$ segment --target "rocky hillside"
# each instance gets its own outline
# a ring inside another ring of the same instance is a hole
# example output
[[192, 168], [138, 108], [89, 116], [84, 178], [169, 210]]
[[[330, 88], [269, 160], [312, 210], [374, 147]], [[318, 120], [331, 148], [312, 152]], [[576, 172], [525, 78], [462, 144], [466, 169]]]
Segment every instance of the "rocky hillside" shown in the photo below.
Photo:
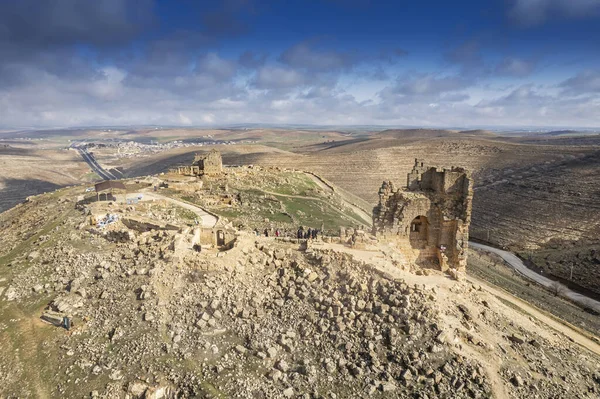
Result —
[[[0, 397], [37, 397], [158, 398], [162, 397], [361, 398], [393, 397], [464, 398], [597, 397], [600, 392], [600, 357], [580, 347], [539, 320], [496, 298], [477, 283], [451, 280], [429, 269], [416, 275], [401, 270], [397, 254], [387, 247], [374, 251], [358, 251], [320, 241], [304, 246], [292, 241], [254, 236], [251, 232], [239, 231], [234, 247], [227, 251], [204, 251], [180, 257], [173, 251], [177, 231], [129, 231], [118, 238], [89, 225], [85, 207], [76, 206], [74, 200], [83, 190], [82, 186], [39, 196], [0, 215], [0, 233], [4, 243], [0, 257]], [[73, 326], [69, 331], [40, 320], [43, 314], [50, 322], [55, 314], [72, 315]]]
[[597, 177], [600, 170], [600, 150], [592, 153], [563, 161], [488, 173], [487, 180], [476, 188], [473, 208], [478, 210], [477, 217], [473, 216], [472, 233], [476, 236], [512, 248], [545, 272], [575, 283], [600, 294], [600, 189], [597, 183]]
[[[569, 138], [567, 143], [561, 137], [545, 140], [515, 137], [504, 138], [478, 132], [462, 132], [405, 130], [384, 132], [357, 140], [350, 140], [295, 153], [276, 150], [263, 146], [223, 146], [224, 161], [229, 164], [252, 164], [295, 168], [314, 172], [350, 192], [373, 204], [377, 202], [377, 192], [383, 180], [390, 180], [403, 185], [416, 157], [439, 166], [463, 166], [473, 171], [476, 185], [473, 207], [471, 236], [501, 246], [507, 246], [533, 261], [537, 267], [560, 278], [569, 279], [573, 264], [573, 282], [587, 290], [597, 290], [600, 285], [600, 268], [597, 263], [598, 231], [600, 224], [599, 194], [595, 180], [600, 170], [600, 161], [597, 143], [586, 136]], [[173, 162], [185, 162], [193, 158], [192, 151], [171, 156], [165, 152], [155, 163], [138, 169], [132, 164], [132, 173], [164, 170]]]

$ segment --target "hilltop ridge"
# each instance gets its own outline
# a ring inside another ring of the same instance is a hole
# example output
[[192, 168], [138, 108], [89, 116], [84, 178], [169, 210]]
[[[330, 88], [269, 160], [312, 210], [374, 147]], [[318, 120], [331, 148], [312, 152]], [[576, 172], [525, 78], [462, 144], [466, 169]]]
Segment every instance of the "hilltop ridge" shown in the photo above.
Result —
[[[325, 236], [306, 241], [287, 236], [256, 236], [252, 225], [265, 220], [224, 213], [228, 206], [211, 208], [221, 219], [215, 229], [225, 229], [231, 242], [221, 249], [206, 244], [199, 253], [183, 240], [186, 229], [195, 229], [194, 217], [175, 203], [145, 196], [136, 204], [81, 202], [85, 187], [79, 186], [29, 198], [27, 202], [0, 214], [0, 233], [7, 244], [0, 249], [0, 325], [2, 329], [0, 363], [0, 390], [4, 395], [121, 397], [196, 396], [271, 397], [403, 397], [407, 396], [527, 398], [532, 395], [596, 397], [600, 389], [600, 345], [567, 328], [558, 335], [542, 314], [518, 304], [511, 296], [498, 297], [493, 289], [476, 280], [453, 280], [436, 270], [415, 268], [392, 246], [380, 244], [364, 235], [364, 246], [349, 246]], [[204, 199], [243, 191], [244, 183], [264, 192], [263, 197], [245, 199], [257, 212], [272, 210], [270, 196], [320, 202], [314, 198], [333, 195], [296, 172], [273, 169], [226, 169], [227, 191], [221, 191], [225, 180], [209, 179], [202, 185]], [[50, 311], [70, 315], [73, 325], [70, 331], [42, 322], [39, 317]], [[157, 178], [167, 182], [164, 175], [127, 180], [129, 198]], [[90, 219], [106, 213], [119, 216], [103, 228], [90, 224]], [[331, 223], [353, 227], [359, 223], [350, 215], [332, 217]], [[311, 226], [311, 215], [298, 213], [294, 222]], [[177, 199], [175, 186], [161, 190], [159, 195]], [[586, 344], [586, 349], [570, 341], [562, 333]], [[285, 228], [273, 213], [270, 222]], [[152, 215], [148, 222], [136, 215]], [[22, 356], [9, 355], [18, 349]], [[323, 208], [324, 216], [334, 211]]]

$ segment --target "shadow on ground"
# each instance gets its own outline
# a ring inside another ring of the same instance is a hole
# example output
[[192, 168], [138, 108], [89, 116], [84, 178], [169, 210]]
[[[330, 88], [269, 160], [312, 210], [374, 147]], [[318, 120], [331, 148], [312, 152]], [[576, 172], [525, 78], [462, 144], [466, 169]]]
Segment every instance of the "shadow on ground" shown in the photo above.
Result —
[[47, 181], [35, 179], [4, 179], [0, 181], [0, 212], [3, 212], [24, 201], [28, 196], [40, 194], [45, 192], [52, 191], [62, 187], [62, 186]]

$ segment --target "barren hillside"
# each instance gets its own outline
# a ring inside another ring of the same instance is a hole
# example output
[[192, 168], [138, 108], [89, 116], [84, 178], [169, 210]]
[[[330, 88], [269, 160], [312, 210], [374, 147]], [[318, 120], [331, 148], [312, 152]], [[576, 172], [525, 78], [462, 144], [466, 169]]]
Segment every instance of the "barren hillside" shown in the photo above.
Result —
[[[207, 397], [280, 398], [303, 397], [403, 398], [408, 397], [468, 398], [596, 397], [600, 391], [600, 346], [590, 338], [509, 295], [479, 282], [455, 281], [434, 270], [422, 270], [416, 275], [408, 271], [401, 255], [388, 245], [362, 250], [320, 240], [303, 244], [293, 240], [254, 236], [253, 232], [239, 231], [231, 249], [178, 250], [185, 225], [181, 230], [128, 227], [119, 219], [105, 229], [90, 224], [90, 214], [97, 205], [126, 218], [132, 212], [151, 212], [155, 220], [183, 223], [167, 202], [118, 206], [110, 202], [74, 204], [84, 187], [75, 187], [36, 197], [0, 215], [0, 233], [10, 244], [0, 248], [0, 342], [0, 395], [10, 397], [93, 397], [98, 398]], [[70, 316], [69, 332], [57, 325], [64, 315]]]
[[[383, 180], [390, 180], [402, 185], [416, 157], [432, 165], [465, 167], [473, 172], [476, 183], [471, 236], [513, 248], [547, 272], [569, 279], [573, 268], [573, 282], [592, 290], [599, 286], [597, 257], [599, 212], [597, 203], [598, 193], [593, 181], [599, 170], [597, 136], [499, 136], [483, 131], [456, 131], [419, 129], [386, 131], [355, 136], [336, 132], [296, 131], [268, 129], [210, 130], [178, 129], [146, 129], [127, 132], [102, 132], [100, 136], [125, 139], [155, 138], [161, 140], [176, 138], [187, 140], [208, 136], [221, 140], [255, 140], [258, 144], [220, 145], [225, 164], [234, 165], [251, 164], [299, 169], [313, 172], [364, 200], [353, 200], [367, 210], [377, 201], [377, 192]], [[164, 172], [173, 166], [191, 163], [195, 152], [207, 151], [207, 147], [186, 147], [155, 153], [143, 153], [127, 158], [118, 157], [109, 151], [97, 150], [100, 162], [107, 167], [124, 167], [126, 177]], [[28, 168], [22, 169], [7, 156], [0, 157], [8, 167], [6, 177], [16, 179], [5, 186], [26, 188], [11, 192], [5, 188], [4, 202], [14, 204], [24, 197], [24, 193], [34, 193], [60, 185], [75, 183], [81, 176], [70, 174], [74, 179], [63, 178], [71, 163], [60, 169], [47, 168], [49, 175], [28, 172]], [[30, 152], [19, 158], [44, 169], [44, 155]], [[273, 147], [285, 143], [286, 150]]]
[[22, 201], [28, 196], [50, 191], [62, 186], [76, 184], [86, 180], [86, 175], [89, 171], [86, 165], [75, 151], [59, 150], [42, 150], [30, 145], [28, 146], [22, 145], [18, 147], [14, 145], [6, 146], [0, 145], [0, 212], [10, 208]]
[[[522, 143], [514, 139], [494, 138], [456, 137], [459, 133], [449, 133], [447, 137], [434, 137], [445, 134], [436, 131], [427, 139], [402, 144], [405, 140], [375, 135], [370, 138], [348, 141], [316, 149], [314, 146], [304, 153], [275, 151], [263, 146], [221, 146], [227, 164], [254, 164], [294, 168], [314, 172], [372, 204], [377, 201], [377, 192], [383, 180], [391, 180], [402, 185], [416, 158], [422, 159], [427, 163], [443, 166], [464, 166], [473, 172], [476, 183], [471, 235], [499, 245], [508, 246], [532, 258], [535, 263], [550, 273], [563, 278], [570, 278], [571, 265], [573, 265], [573, 281], [582, 286], [594, 290], [599, 286], [600, 279], [597, 255], [600, 213], [596, 180], [600, 169], [597, 146], [589, 145], [589, 137], [583, 137], [577, 146], [577, 138], [571, 138], [567, 146], [561, 137], [543, 144]], [[150, 168], [132, 169], [133, 173], [165, 171], [170, 163], [187, 163], [193, 156], [191, 152], [174, 156], [166, 153]], [[384, 135], [399, 136], [403, 134], [389, 132]], [[413, 140], [414, 132], [406, 135]]]

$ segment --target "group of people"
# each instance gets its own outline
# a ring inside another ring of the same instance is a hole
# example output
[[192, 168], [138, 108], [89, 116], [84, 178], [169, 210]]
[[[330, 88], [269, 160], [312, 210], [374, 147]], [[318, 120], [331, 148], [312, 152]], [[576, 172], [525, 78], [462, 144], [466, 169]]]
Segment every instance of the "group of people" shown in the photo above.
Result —
[[297, 232], [297, 238], [300, 239], [316, 239], [319, 232], [317, 229], [313, 229], [309, 227], [306, 231], [304, 230], [302, 226], [301, 225]]
[[[264, 232], [264, 236], [267, 237], [271, 236], [270, 235], [270, 229], [266, 228], [265, 228]], [[276, 229], [274, 233], [275, 237], [280, 237], [282, 234], [279, 229]], [[255, 231], [256, 235], [259, 235], [258, 231], [256, 228]]]
[[[271, 230], [267, 228], [265, 228], [263, 232], [263, 233], [265, 237], [269, 237], [271, 234]], [[283, 235], [281, 231], [278, 229], [277, 228], [274, 232], [274, 236], [277, 237], [279, 237]], [[254, 231], [257, 236], [259, 236], [260, 235], [259, 230], [255, 228]]]

